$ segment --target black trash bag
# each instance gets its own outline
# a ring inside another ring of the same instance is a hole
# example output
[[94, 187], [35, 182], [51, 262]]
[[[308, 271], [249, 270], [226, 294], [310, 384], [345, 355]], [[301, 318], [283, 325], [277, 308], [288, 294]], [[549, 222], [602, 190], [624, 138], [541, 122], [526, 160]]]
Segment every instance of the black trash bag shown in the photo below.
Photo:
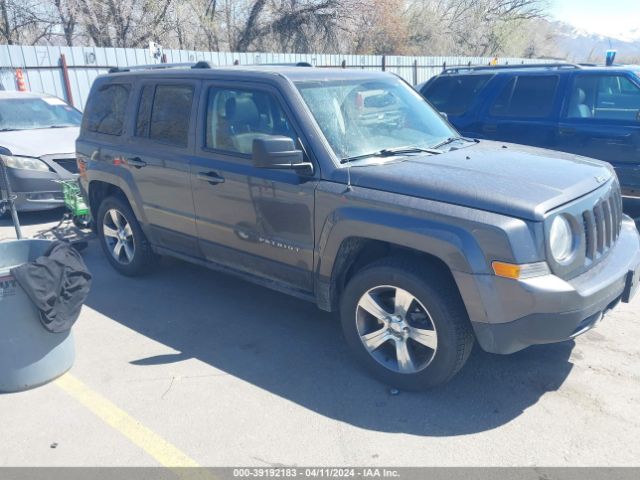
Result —
[[92, 277], [79, 253], [75, 249], [65, 242], [55, 241], [42, 256], [34, 261], [9, 270], [16, 280], [39, 310], [41, 322], [46, 329], [55, 333], [67, 331], [72, 327], [79, 315], [90, 289]]

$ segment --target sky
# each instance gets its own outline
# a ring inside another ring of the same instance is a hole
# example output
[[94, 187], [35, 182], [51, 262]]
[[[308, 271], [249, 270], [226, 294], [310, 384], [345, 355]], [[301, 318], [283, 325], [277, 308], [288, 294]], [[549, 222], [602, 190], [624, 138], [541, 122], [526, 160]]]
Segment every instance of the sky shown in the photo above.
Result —
[[580, 29], [593, 33], [609, 36], [616, 38], [628, 36], [631, 31], [636, 30], [635, 36], [640, 38], [640, 0], [549, 0], [551, 8], [551, 16], [558, 20], [568, 23]]

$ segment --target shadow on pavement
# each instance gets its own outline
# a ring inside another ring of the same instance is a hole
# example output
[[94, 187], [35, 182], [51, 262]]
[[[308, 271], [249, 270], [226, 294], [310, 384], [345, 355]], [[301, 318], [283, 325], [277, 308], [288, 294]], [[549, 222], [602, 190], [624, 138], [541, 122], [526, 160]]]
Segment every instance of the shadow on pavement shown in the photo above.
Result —
[[320, 414], [364, 429], [427, 436], [461, 435], [493, 429], [514, 419], [546, 393], [558, 389], [571, 371], [572, 364], [568, 361], [574, 342], [530, 348], [510, 356], [488, 355], [476, 347], [465, 368], [444, 388], [422, 393], [401, 392], [398, 396], [391, 396], [388, 388], [372, 379], [352, 361], [342, 337], [338, 321], [334, 316], [320, 311], [313, 305], [228, 276], [174, 260], [164, 259], [160, 268], [143, 278], [126, 278], [114, 272], [103, 257], [97, 242], [92, 242], [84, 257], [94, 275], [92, 291], [87, 303], [89, 307], [138, 332], [181, 353], [146, 358], [123, 358], [123, 362], [140, 366], [172, 363], [194, 358]]

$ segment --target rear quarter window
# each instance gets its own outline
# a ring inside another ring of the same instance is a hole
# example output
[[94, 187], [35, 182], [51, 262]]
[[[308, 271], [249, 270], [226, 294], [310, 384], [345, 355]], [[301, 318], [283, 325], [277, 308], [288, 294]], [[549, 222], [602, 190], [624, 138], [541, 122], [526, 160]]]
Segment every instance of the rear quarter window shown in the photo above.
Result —
[[462, 115], [468, 111], [474, 100], [479, 94], [492, 76], [493, 75], [460, 75], [458, 76], [443, 76], [438, 78], [424, 87], [421, 93], [440, 111], [452, 115]]
[[99, 86], [93, 93], [90, 98], [85, 112], [86, 118], [86, 129], [91, 132], [117, 136], [122, 134], [126, 109], [128, 104], [131, 87], [127, 84], [120, 84], [110, 83]]

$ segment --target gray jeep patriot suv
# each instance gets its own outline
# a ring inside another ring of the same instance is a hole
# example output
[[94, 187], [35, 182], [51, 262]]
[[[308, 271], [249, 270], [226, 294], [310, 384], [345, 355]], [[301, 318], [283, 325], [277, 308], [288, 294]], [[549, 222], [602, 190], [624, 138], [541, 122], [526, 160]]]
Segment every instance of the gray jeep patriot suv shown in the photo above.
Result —
[[622, 213], [619, 182], [608, 164], [574, 155], [502, 143], [463, 138], [416, 92], [398, 77], [382, 72], [278, 66], [215, 68], [202, 63], [174, 68], [117, 70], [95, 79], [76, 146], [82, 188], [91, 209], [99, 239], [109, 262], [125, 276], [142, 273], [159, 253], [208, 266], [311, 301], [326, 311], [339, 311], [346, 340], [356, 357], [381, 380], [404, 389], [423, 389], [446, 382], [463, 366], [476, 339], [485, 351], [508, 354], [532, 345], [571, 339], [593, 327], [620, 301], [628, 302], [637, 289], [640, 275], [640, 238], [634, 222]]

